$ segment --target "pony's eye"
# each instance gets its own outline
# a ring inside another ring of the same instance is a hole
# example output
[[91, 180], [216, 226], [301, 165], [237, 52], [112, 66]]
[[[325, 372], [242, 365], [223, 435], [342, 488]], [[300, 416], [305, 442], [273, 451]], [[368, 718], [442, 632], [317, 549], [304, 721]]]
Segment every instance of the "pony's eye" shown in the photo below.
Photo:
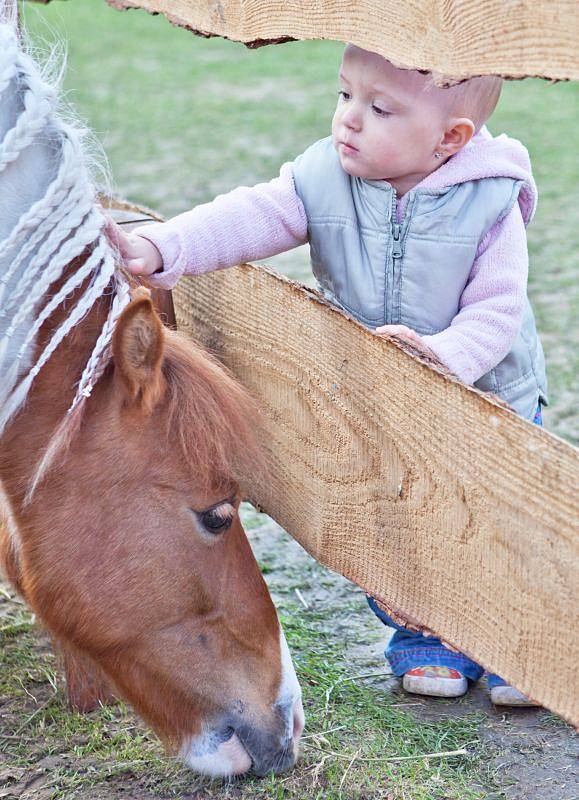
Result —
[[200, 521], [203, 526], [208, 532], [216, 534], [221, 533], [228, 529], [232, 524], [235, 514], [235, 508], [231, 503], [226, 502], [212, 508], [199, 514]]

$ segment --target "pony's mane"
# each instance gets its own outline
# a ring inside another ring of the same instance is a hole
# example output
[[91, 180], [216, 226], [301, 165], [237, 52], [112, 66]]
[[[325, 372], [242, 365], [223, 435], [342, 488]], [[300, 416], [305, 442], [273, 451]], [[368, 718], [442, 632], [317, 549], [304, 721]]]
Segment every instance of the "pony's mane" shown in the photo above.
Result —
[[[86, 399], [103, 372], [110, 354], [110, 343], [115, 322], [130, 298], [127, 282], [118, 271], [116, 253], [105, 234], [105, 218], [98, 206], [85, 152], [81, 144], [85, 131], [68, 123], [60, 112], [59, 87], [49, 82], [36, 62], [25, 52], [14, 28], [14, 19], [4, 2], [0, 0], [0, 432], [24, 405], [36, 377], [65, 337], [84, 319], [96, 302], [112, 283], [116, 289], [110, 312], [83, 372], [71, 409], [79, 417]], [[44, 324], [65, 300], [69, 303], [67, 316], [37, 354], [36, 347], [39, 332]], [[68, 266], [84, 253], [80, 266], [71, 271]]]
[[[36, 377], [65, 338], [82, 322], [102, 295], [114, 287], [110, 310], [82, 373], [72, 404], [56, 431], [36, 471], [28, 493], [27, 500], [62, 448], [66, 448], [78, 429], [88, 397], [110, 361], [111, 341], [115, 323], [130, 301], [128, 281], [117, 268], [118, 254], [106, 235], [104, 214], [97, 204], [93, 179], [95, 162], [83, 145], [87, 130], [72, 123], [63, 110], [59, 84], [64, 70], [56, 71], [57, 57], [53, 54], [45, 71], [26, 51], [26, 42], [17, 34], [15, 4], [0, 0], [0, 434], [25, 404]], [[67, 315], [37, 351], [37, 344], [42, 327], [66, 301]]]
[[250, 469], [254, 476], [263, 468], [262, 454], [258, 442], [259, 420], [257, 406], [245, 390], [215, 358], [189, 339], [178, 333], [166, 330], [163, 370], [167, 384], [167, 390], [164, 406], [167, 441], [178, 442], [183, 457], [201, 483], [206, 482], [206, 488], [225, 488], [241, 481], [242, 476]]

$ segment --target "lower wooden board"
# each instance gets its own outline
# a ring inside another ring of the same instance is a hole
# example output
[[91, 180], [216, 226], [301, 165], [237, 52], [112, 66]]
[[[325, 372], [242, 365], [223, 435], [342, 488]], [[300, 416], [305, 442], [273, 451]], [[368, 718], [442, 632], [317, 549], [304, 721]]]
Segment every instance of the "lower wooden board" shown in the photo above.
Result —
[[214, 352], [256, 397], [263, 411], [262, 441], [267, 455], [268, 471], [243, 476], [249, 497], [297, 539], [316, 559], [360, 585], [411, 626], [432, 631], [564, 718], [579, 724], [578, 551], [578, 453], [572, 446], [522, 419], [508, 409], [420, 362], [395, 344], [373, 335], [311, 292], [265, 269], [247, 265], [181, 281], [174, 291], [177, 325]]

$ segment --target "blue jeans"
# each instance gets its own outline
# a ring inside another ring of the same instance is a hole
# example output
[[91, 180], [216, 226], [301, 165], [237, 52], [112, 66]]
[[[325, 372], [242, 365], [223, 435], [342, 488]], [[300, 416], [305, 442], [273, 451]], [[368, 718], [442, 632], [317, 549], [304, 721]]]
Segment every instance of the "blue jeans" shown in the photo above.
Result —
[[[426, 637], [419, 633], [412, 632], [397, 624], [384, 612], [378, 606], [372, 597], [367, 596], [369, 606], [382, 622], [396, 630], [385, 650], [385, 656], [395, 676], [401, 676], [413, 668], [429, 665], [443, 666], [456, 669], [469, 679], [476, 682], [484, 673], [484, 668], [461, 653], [454, 652], [445, 647], [438, 638], [430, 636]], [[489, 688], [507, 684], [501, 677], [495, 674], [487, 674], [487, 681]], [[542, 426], [541, 405], [539, 404], [533, 420], [534, 423]]]

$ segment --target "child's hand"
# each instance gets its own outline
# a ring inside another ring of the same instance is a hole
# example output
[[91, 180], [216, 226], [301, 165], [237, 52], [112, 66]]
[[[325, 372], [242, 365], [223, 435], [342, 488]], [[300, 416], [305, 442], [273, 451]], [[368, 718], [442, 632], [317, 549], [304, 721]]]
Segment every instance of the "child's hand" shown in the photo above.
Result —
[[420, 336], [413, 330], [403, 325], [386, 325], [375, 329], [375, 333], [384, 338], [395, 338], [410, 345], [415, 352], [424, 357], [427, 361], [436, 366], [446, 374], [455, 377], [438, 357], [424, 342]]
[[403, 325], [386, 325], [375, 329], [375, 333], [383, 337], [387, 338], [394, 335], [403, 340], [408, 340], [410, 343], [424, 347], [421, 337], [413, 330]]
[[107, 219], [106, 231], [110, 239], [118, 248], [127, 270], [133, 274], [147, 276], [163, 269], [163, 261], [159, 250], [149, 240], [136, 234], [126, 234], [113, 220]]
[[440, 363], [436, 356], [425, 344], [419, 334], [406, 326], [402, 325], [386, 325], [378, 328], [374, 331], [380, 336], [386, 338], [394, 337], [400, 341], [404, 342], [410, 345], [414, 351], [419, 353], [438, 364]]

